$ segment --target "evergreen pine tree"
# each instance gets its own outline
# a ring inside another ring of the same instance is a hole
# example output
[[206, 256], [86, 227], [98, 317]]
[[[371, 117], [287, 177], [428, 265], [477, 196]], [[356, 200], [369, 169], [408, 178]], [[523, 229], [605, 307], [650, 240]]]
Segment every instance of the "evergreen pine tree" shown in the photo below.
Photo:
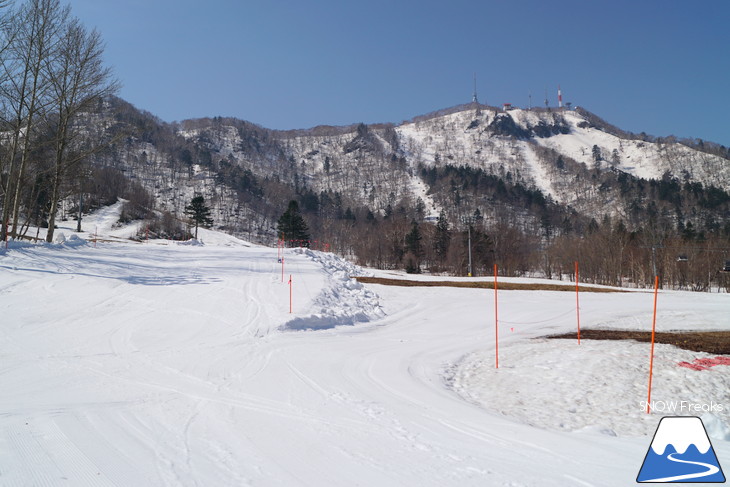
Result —
[[405, 247], [406, 253], [405, 258], [406, 262], [405, 265], [407, 273], [420, 273], [420, 260], [423, 254], [422, 239], [418, 223], [413, 219], [411, 231], [405, 236]]
[[422, 256], [423, 250], [421, 242], [422, 238], [419, 227], [418, 223], [413, 219], [411, 231], [405, 236], [406, 251], [413, 253], [417, 257]]
[[352, 211], [350, 207], [347, 207], [347, 208], [343, 217], [343, 219], [347, 220], [356, 221], [356, 217], [354, 213]]
[[603, 160], [601, 149], [596, 145], [594, 145], [592, 149], [592, 156], [597, 167], [601, 163], [599, 162]]
[[366, 217], [366, 221], [370, 223], [374, 223], [376, 220], [375, 214], [369, 209], [368, 210]]
[[295, 241], [302, 246], [309, 246], [310, 236], [308, 227], [303, 217], [300, 212], [298, 203], [294, 200], [291, 200], [287, 209], [278, 220], [278, 232], [280, 240]]
[[205, 201], [203, 195], [198, 195], [193, 197], [189, 205], [185, 206], [184, 214], [195, 223], [195, 238], [197, 241], [198, 235], [198, 226], [201, 225], [208, 228], [213, 222], [212, 218], [210, 217], [211, 209], [205, 205]]
[[449, 250], [451, 238], [451, 234], [448, 221], [444, 210], [442, 210], [439, 216], [436, 226], [436, 231], [434, 239], [434, 251], [442, 262]]

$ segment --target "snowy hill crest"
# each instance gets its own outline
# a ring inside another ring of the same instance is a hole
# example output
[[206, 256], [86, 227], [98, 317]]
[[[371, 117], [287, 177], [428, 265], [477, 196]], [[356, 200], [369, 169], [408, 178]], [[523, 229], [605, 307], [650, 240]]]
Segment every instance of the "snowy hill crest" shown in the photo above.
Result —
[[[252, 240], [270, 238], [272, 226], [286, 198], [318, 199], [309, 210], [321, 212], [322, 194], [340, 208], [365, 208], [380, 217], [400, 205], [422, 208], [423, 215], [435, 217], [445, 208], [452, 221], [478, 208], [489, 223], [507, 218], [526, 227], [529, 220], [539, 225], [541, 216], [507, 195], [473, 193], [423, 175], [431, 169], [464, 168], [478, 172], [477, 177], [495, 177], [511, 188], [541, 193], [537, 198], [564, 208], [565, 215], [574, 212], [588, 219], [607, 215], [625, 220], [630, 228], [642, 220], [634, 211], [647, 206], [645, 180], [666, 181], [669, 193], [689, 184], [695, 193], [711, 187], [730, 192], [730, 164], [727, 149], [710, 144], [691, 147], [672, 138], [653, 138], [621, 132], [587, 111], [561, 109], [503, 110], [485, 106], [462, 105], [396, 124], [355, 125], [344, 127], [323, 126], [305, 130], [273, 131], [242, 120], [218, 117], [167, 124], [125, 106], [121, 109], [112, 105], [110, 110], [122, 111], [138, 134], [98, 158], [96, 164], [118, 169], [153, 195], [159, 207], [179, 215], [194, 192], [214, 202], [216, 226]], [[677, 210], [675, 225], [691, 217], [696, 227], [703, 222], [722, 219], [716, 214], [694, 213], [687, 207]]]

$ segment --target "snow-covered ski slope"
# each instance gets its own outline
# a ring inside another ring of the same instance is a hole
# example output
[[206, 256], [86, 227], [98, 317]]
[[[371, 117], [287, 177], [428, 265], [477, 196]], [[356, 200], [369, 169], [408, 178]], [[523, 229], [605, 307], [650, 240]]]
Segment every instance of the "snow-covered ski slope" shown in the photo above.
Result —
[[[0, 486], [239, 486], [243, 485], [370, 486], [632, 486], [660, 417], [674, 413], [643, 414], [649, 349], [646, 344], [533, 340], [537, 336], [574, 329], [574, 295], [559, 292], [507, 291], [500, 293], [500, 369], [494, 370], [493, 294], [485, 290], [446, 288], [401, 288], [358, 284], [347, 276], [363, 271], [328, 254], [286, 250], [283, 282], [276, 249], [253, 246], [219, 234], [203, 232], [204, 245], [89, 243], [68, 237], [62, 245], [16, 245], [0, 253]], [[715, 410], [701, 412], [721, 464], [730, 466], [730, 369], [723, 365], [700, 372], [676, 366], [676, 362], [706, 356], [657, 345], [653, 399], [660, 402], [683, 401]], [[730, 295], [661, 292], [658, 329], [726, 329]], [[623, 294], [582, 294], [581, 307], [583, 326], [649, 329], [653, 294], [635, 292]], [[289, 274], [293, 281], [293, 313], [289, 313]]]

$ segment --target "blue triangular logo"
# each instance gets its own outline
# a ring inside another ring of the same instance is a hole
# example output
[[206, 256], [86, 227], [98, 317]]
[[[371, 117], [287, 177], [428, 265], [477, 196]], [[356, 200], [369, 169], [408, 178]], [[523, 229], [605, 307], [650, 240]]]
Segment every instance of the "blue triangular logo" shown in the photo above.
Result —
[[661, 419], [636, 480], [639, 483], [672, 483], [676, 482], [689, 483], [724, 483], [726, 479], [700, 417], [665, 417]]

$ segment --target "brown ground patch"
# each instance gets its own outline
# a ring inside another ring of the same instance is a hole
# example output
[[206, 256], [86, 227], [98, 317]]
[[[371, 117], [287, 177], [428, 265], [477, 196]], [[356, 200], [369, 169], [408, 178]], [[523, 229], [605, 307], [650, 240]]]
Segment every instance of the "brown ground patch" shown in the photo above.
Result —
[[[425, 281], [358, 276], [354, 278], [363, 283], [407, 287], [445, 287], [474, 288], [493, 289], [495, 283], [486, 281]], [[498, 282], [498, 289], [503, 290], [532, 290], [555, 291], [570, 291], [575, 292], [575, 285], [555, 284], [519, 283]], [[579, 292], [592, 292], [605, 293], [626, 292], [620, 289], [610, 288], [602, 288], [580, 285]]]
[[[655, 343], [670, 344], [682, 349], [713, 354], [730, 355], [730, 331], [717, 331], [713, 332], [655, 332]], [[633, 340], [641, 342], [651, 342], [651, 331], [599, 330], [581, 330], [581, 339], [608, 340]], [[576, 333], [549, 336], [546, 338], [561, 339], [576, 339]]]

